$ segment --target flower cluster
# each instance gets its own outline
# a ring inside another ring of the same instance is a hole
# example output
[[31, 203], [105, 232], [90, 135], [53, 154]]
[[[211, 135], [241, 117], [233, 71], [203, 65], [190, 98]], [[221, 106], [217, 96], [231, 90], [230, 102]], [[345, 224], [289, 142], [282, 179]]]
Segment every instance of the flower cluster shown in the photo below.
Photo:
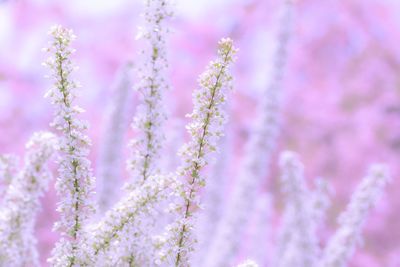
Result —
[[194, 257], [193, 264], [201, 266], [203, 260], [208, 251], [208, 249], [212, 241], [209, 237], [214, 235], [217, 229], [216, 224], [220, 219], [223, 213], [224, 203], [224, 195], [220, 192], [225, 186], [228, 181], [227, 169], [229, 160], [232, 158], [231, 149], [228, 136], [223, 136], [219, 142], [218, 146], [219, 150], [218, 156], [214, 165], [211, 169], [202, 198], [202, 209], [199, 214], [198, 225], [196, 231], [196, 236], [198, 240], [198, 243], [196, 247], [196, 252]]
[[236, 255], [243, 233], [246, 228], [247, 222], [254, 207], [255, 200], [262, 180], [268, 172], [269, 164], [276, 143], [279, 130], [280, 108], [281, 97], [282, 97], [281, 85], [286, 57], [287, 46], [290, 35], [292, 6], [290, 0], [285, 4], [278, 40], [278, 46], [275, 55], [273, 70], [269, 86], [262, 97], [258, 112], [258, 116], [255, 121], [252, 133], [246, 145], [245, 156], [240, 174], [228, 205], [225, 212], [225, 215], [218, 224], [217, 229], [217, 235], [213, 240], [209, 250], [205, 265], [212, 266], [230, 265], [232, 258]]
[[78, 260], [84, 258], [80, 253], [80, 247], [84, 246], [82, 236], [82, 228], [87, 222], [94, 211], [93, 203], [91, 201], [95, 182], [88, 157], [90, 140], [84, 133], [87, 128], [86, 123], [78, 119], [77, 115], [82, 112], [82, 109], [74, 105], [78, 84], [71, 79], [71, 75], [74, 69], [71, 57], [74, 51], [70, 46], [71, 42], [76, 38], [73, 32], [60, 26], [54, 26], [50, 32], [53, 39], [46, 51], [54, 54], [44, 63], [52, 71], [51, 76], [54, 82], [53, 86], [45, 95], [51, 99], [52, 103], [55, 107], [55, 116], [52, 126], [61, 133], [58, 149], [60, 153], [58, 161], [59, 167], [59, 175], [56, 181], [56, 188], [58, 193], [61, 198], [57, 209], [60, 213], [60, 221], [55, 225], [55, 229], [61, 232], [62, 237], [53, 251], [53, 256], [49, 261], [56, 266], [73, 266], [79, 264]]
[[140, 183], [147, 179], [151, 175], [159, 173], [159, 167], [157, 163], [164, 138], [162, 127], [163, 123], [166, 119], [163, 103], [163, 98], [164, 92], [169, 88], [166, 78], [166, 72], [168, 65], [166, 54], [166, 34], [170, 31], [166, 25], [168, 18], [172, 16], [172, 12], [169, 9], [169, 0], [146, 0], [144, 16], [145, 24], [140, 30], [140, 37], [144, 39], [146, 43], [146, 47], [142, 50], [143, 62], [139, 70], [140, 76], [140, 82], [137, 87], [143, 102], [137, 109], [137, 113], [134, 119], [133, 127], [138, 130], [138, 137], [130, 143], [133, 148], [132, 157], [129, 162], [129, 169], [132, 171], [133, 181]]
[[0, 266], [39, 266], [37, 249], [36, 248], [36, 239], [34, 235], [34, 228], [36, 220], [36, 215], [40, 208], [40, 204], [39, 199], [47, 188], [51, 175], [46, 167], [47, 160], [53, 155], [56, 148], [57, 140], [53, 134], [46, 132], [39, 132], [34, 134], [26, 146], [28, 150], [25, 156], [25, 161], [24, 168], [13, 179], [5, 195], [4, 200], [0, 208]]
[[200, 204], [199, 199], [197, 194], [200, 188], [203, 187], [206, 181], [200, 172], [208, 163], [210, 153], [217, 150], [216, 143], [223, 134], [222, 129], [226, 119], [223, 108], [227, 93], [231, 88], [232, 77], [230, 73], [231, 66], [234, 61], [237, 50], [233, 45], [232, 39], [222, 39], [219, 43], [217, 60], [211, 62], [206, 70], [200, 77], [200, 89], [194, 92], [193, 99], [194, 105], [193, 112], [188, 116], [193, 120], [187, 127], [188, 131], [191, 136], [191, 141], [185, 144], [180, 151], [181, 158], [183, 159], [182, 165], [178, 170], [178, 175], [187, 179], [183, 184], [181, 195], [184, 199], [176, 206], [176, 211], [179, 215], [177, 220], [172, 224], [168, 226], [165, 240], [168, 245], [169, 253], [161, 253], [164, 258], [172, 255], [172, 261], [175, 266], [187, 266], [189, 261], [189, 256], [193, 249], [195, 241], [193, 234], [193, 214], [198, 208]]
[[340, 215], [339, 220], [340, 227], [339, 228], [330, 240], [323, 252], [323, 257], [317, 266], [328, 267], [344, 267], [349, 259], [352, 255], [357, 245], [361, 238], [361, 231], [368, 214], [382, 193], [385, 186], [390, 178], [387, 167], [383, 165], [375, 165], [371, 166], [367, 176], [363, 180], [354, 193], [346, 210]]
[[281, 178], [284, 192], [287, 198], [284, 216], [284, 221], [281, 234], [276, 266], [283, 267], [297, 266], [302, 267], [308, 267], [315, 266], [318, 254], [318, 246], [316, 236], [315, 229], [311, 220], [312, 216], [312, 203], [307, 199], [310, 193], [305, 183], [303, 175], [303, 166], [297, 157], [293, 152], [286, 151], [281, 154], [280, 163], [282, 171]]
[[[93, 264], [97, 266], [118, 266], [129, 263], [135, 265], [145, 265], [149, 260], [151, 242], [144, 240], [146, 236], [142, 231], [148, 222], [147, 218], [151, 219], [155, 210], [155, 206], [175, 191], [178, 184], [174, 176], [167, 176], [151, 176], [139, 187], [132, 190], [109, 211], [105, 215], [103, 219], [98, 223], [91, 226], [88, 235], [90, 235], [90, 245], [92, 256]], [[143, 243], [148, 244], [145, 251], [141, 251], [139, 245], [143, 245]], [[134, 257], [125, 257], [130, 254]]]

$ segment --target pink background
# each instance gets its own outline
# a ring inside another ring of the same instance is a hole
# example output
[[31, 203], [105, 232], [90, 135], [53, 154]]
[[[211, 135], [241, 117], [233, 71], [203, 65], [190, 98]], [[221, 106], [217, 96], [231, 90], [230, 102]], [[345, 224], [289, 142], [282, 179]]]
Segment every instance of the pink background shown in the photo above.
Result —
[[[364, 175], [369, 164], [375, 162], [386, 162], [390, 167], [393, 180], [367, 222], [363, 248], [357, 252], [350, 265], [355, 267], [400, 266], [400, 180], [400, 2], [395, 0], [323, 0], [298, 0], [295, 5], [294, 27], [283, 88], [285, 92], [283, 128], [279, 141], [279, 149], [292, 149], [300, 154], [305, 164], [307, 177], [310, 181], [319, 176], [329, 179], [335, 189], [334, 204], [330, 210], [326, 230], [321, 233], [324, 243], [336, 225], [335, 218], [345, 206], [354, 188]], [[89, 135], [93, 140], [92, 160], [96, 161], [105, 108], [110, 95], [113, 81], [121, 65], [130, 60], [137, 64], [138, 43], [135, 39], [141, 7], [137, 1], [120, 0], [106, 1], [2, 0], [0, 4], [0, 153], [16, 153], [22, 156], [25, 142], [34, 131], [49, 129], [53, 108], [43, 96], [50, 84], [44, 77], [48, 71], [40, 65], [46, 56], [41, 50], [48, 42], [47, 30], [55, 23], [74, 29], [77, 36], [75, 61], [80, 68], [76, 76], [83, 86], [79, 104], [88, 111], [83, 115], [91, 124]], [[168, 94], [172, 116], [182, 117], [191, 110], [191, 93], [196, 86], [197, 77], [215, 52], [216, 43], [221, 37], [232, 36], [240, 50], [239, 57], [235, 70], [236, 90], [232, 103], [231, 128], [229, 133], [236, 142], [235, 155], [239, 160], [252, 123], [259, 95], [267, 87], [275, 43], [279, 0], [226, 0], [198, 1], [178, 0], [170, 41], [171, 81], [173, 88]], [[42, 261], [46, 258], [57, 236], [49, 230], [57, 217], [55, 211], [55, 194], [52, 188], [44, 199], [37, 229]], [[276, 175], [272, 175], [266, 183], [266, 189], [280, 197]], [[278, 201], [275, 208], [280, 209], [282, 204]], [[276, 174], [277, 164], [275, 159], [273, 166]]]

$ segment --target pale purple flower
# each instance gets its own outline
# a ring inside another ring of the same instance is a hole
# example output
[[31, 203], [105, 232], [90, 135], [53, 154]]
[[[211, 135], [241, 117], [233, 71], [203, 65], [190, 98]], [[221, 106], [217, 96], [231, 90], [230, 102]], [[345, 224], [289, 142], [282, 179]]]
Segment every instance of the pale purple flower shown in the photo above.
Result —
[[273, 66], [273, 71], [269, 85], [261, 101], [251, 136], [246, 145], [242, 168], [239, 174], [237, 182], [222, 218], [217, 227], [216, 235], [213, 239], [204, 265], [211, 267], [230, 265], [237, 252], [240, 248], [242, 237], [247, 225], [248, 219], [254, 207], [255, 200], [262, 180], [269, 173], [269, 162], [276, 144], [279, 130], [280, 108], [281, 97], [282, 97], [281, 85], [286, 57], [287, 44], [290, 36], [292, 5], [288, 1], [284, 7], [284, 11], [280, 27], [280, 32], [278, 38], [278, 45]]
[[384, 189], [390, 178], [388, 168], [383, 165], [374, 165], [370, 167], [367, 175], [354, 192], [346, 209], [339, 217], [339, 228], [331, 238], [323, 252], [323, 257], [317, 266], [326, 267], [344, 267], [348, 265], [348, 261], [353, 254], [362, 237], [361, 234], [362, 228], [366, 220], [369, 213], [383, 192]]
[[299, 161], [298, 157], [294, 152], [286, 151], [281, 154], [280, 160], [282, 188], [286, 198], [285, 208], [283, 220], [275, 265], [278, 267], [289, 267], [293, 266], [304, 267], [309, 267], [316, 266], [317, 257], [319, 250], [314, 224], [312, 220], [313, 204], [310, 191], [307, 186], [304, 177], [304, 169], [303, 164]]
[[37, 213], [40, 209], [40, 198], [48, 186], [49, 181], [52, 177], [46, 166], [47, 161], [53, 154], [56, 148], [57, 143], [57, 139], [52, 133], [44, 132], [39, 132], [34, 134], [26, 146], [27, 150], [23, 169], [15, 176], [7, 190], [0, 212], [0, 266], [39, 266], [36, 237], [34, 235], [34, 231]]

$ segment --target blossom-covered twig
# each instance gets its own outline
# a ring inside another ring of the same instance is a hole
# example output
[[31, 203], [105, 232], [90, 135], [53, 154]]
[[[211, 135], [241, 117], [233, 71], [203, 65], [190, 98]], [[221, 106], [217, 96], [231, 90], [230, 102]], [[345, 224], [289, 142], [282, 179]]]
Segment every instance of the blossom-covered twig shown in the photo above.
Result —
[[170, 256], [171, 264], [177, 266], [187, 266], [189, 261], [189, 255], [192, 251], [194, 246], [195, 240], [193, 236], [193, 212], [197, 210], [200, 204], [197, 194], [200, 188], [203, 187], [206, 181], [200, 172], [208, 163], [208, 158], [210, 153], [217, 150], [217, 142], [222, 134], [222, 129], [226, 118], [223, 109], [223, 105], [226, 99], [227, 92], [232, 86], [231, 84], [232, 78], [230, 71], [231, 66], [235, 59], [236, 50], [231, 39], [222, 39], [219, 43], [218, 54], [218, 58], [210, 63], [205, 73], [200, 76], [200, 89], [194, 92], [193, 98], [194, 104], [193, 112], [189, 116], [193, 120], [187, 127], [188, 131], [191, 136], [191, 141], [184, 145], [181, 150], [180, 154], [183, 160], [182, 166], [179, 168], [178, 175], [187, 178], [181, 191], [182, 202], [177, 205], [178, 219], [172, 224], [167, 227], [167, 232], [164, 237], [165, 238], [168, 252], [161, 253], [161, 260], [167, 260]]
[[232, 150], [230, 146], [231, 144], [229, 137], [225, 135], [220, 140], [218, 144], [219, 150], [215, 164], [212, 167], [204, 191], [202, 201], [203, 209], [199, 214], [199, 218], [197, 222], [198, 225], [196, 230], [198, 242], [193, 262], [194, 266], [201, 266], [206, 255], [212, 239], [210, 236], [214, 236], [217, 229], [217, 225], [223, 213], [224, 204], [224, 194], [225, 186], [229, 180], [227, 178], [227, 174], [228, 164], [231, 158], [231, 154]]
[[99, 210], [103, 214], [117, 201], [122, 181], [122, 175], [121, 166], [123, 153], [122, 152], [124, 137], [129, 125], [128, 121], [129, 105], [132, 93], [130, 79], [131, 71], [131, 64], [127, 64], [122, 67], [119, 73], [114, 87], [113, 98], [107, 111], [107, 117], [106, 126], [104, 130], [104, 138], [101, 145], [98, 166], [97, 182], [98, 184], [97, 189]]
[[[147, 249], [149, 249], [151, 244], [148, 239], [142, 240], [147, 237], [140, 231], [142, 225], [146, 226], [147, 219], [154, 210], [155, 205], [175, 192], [178, 184], [173, 175], [166, 175], [164, 176], [151, 176], [140, 186], [130, 191], [128, 195], [118, 202], [105, 216], [100, 222], [90, 227], [90, 247], [93, 255], [91, 264], [98, 266], [117, 266], [123, 262], [129, 266], [135, 266], [139, 264], [143, 266], [145, 261], [152, 261], [147, 256], [149, 253], [141, 251], [137, 245], [147, 243]], [[131, 259], [123, 258], [127, 256], [133, 256]], [[125, 260], [130, 260], [129, 264]]]
[[286, 196], [286, 203], [282, 228], [275, 266], [284, 267], [298, 266], [299, 267], [314, 267], [316, 262], [318, 253], [318, 246], [314, 224], [312, 220], [312, 199], [309, 198], [310, 194], [309, 190], [306, 185], [303, 175], [303, 171], [304, 167], [297, 157], [293, 152], [286, 151], [281, 154], [280, 162], [282, 174], [281, 176], [283, 191]]
[[87, 256], [82, 254], [80, 248], [84, 247], [82, 229], [94, 211], [92, 200], [95, 180], [92, 174], [91, 164], [88, 158], [90, 139], [86, 136], [84, 132], [87, 128], [86, 123], [78, 119], [77, 115], [82, 112], [81, 108], [74, 106], [77, 84], [71, 77], [74, 67], [71, 61], [71, 56], [74, 51], [70, 46], [71, 42], [75, 39], [73, 32], [61, 26], [54, 26], [50, 32], [53, 38], [49, 46], [46, 50], [52, 54], [45, 64], [51, 69], [54, 83], [53, 87], [49, 90], [46, 96], [50, 98], [56, 110], [54, 120], [51, 125], [61, 133], [59, 148], [59, 173], [56, 182], [56, 189], [59, 196], [61, 197], [57, 209], [60, 213], [60, 221], [55, 224], [55, 229], [61, 232], [62, 236], [53, 251], [52, 258], [48, 260], [55, 266], [77, 266]]
[[357, 245], [361, 238], [361, 231], [369, 212], [371, 210], [382, 193], [390, 177], [386, 166], [382, 165], [374, 165], [370, 167], [367, 177], [365, 177], [352, 196], [349, 204], [344, 212], [339, 216], [339, 228], [330, 240], [323, 252], [323, 256], [320, 262], [317, 266], [326, 267], [342, 267], [347, 266], [347, 262], [354, 252]]
[[34, 134], [26, 146], [28, 150], [25, 156], [25, 165], [23, 169], [13, 180], [6, 193], [3, 206], [0, 211], [0, 266], [39, 266], [38, 255], [34, 233], [34, 228], [36, 220], [36, 215], [40, 207], [39, 199], [47, 188], [51, 175], [46, 167], [46, 163], [56, 149], [57, 139], [53, 134], [46, 132], [40, 132]]
[[280, 104], [282, 94], [281, 85], [286, 57], [288, 40], [290, 36], [292, 9], [291, 0], [285, 3], [278, 39], [278, 44], [273, 65], [273, 71], [269, 86], [261, 101], [253, 130], [246, 146], [245, 155], [243, 162], [242, 169], [240, 173], [230, 201], [220, 222], [216, 233], [209, 250], [205, 265], [210, 267], [230, 265], [232, 260], [239, 248], [241, 239], [254, 205], [258, 189], [262, 180], [268, 172], [270, 158], [276, 143], [279, 130]]
[[168, 18], [172, 16], [169, 0], [145, 0], [145, 10], [144, 14], [145, 25], [140, 30], [140, 37], [144, 39], [146, 43], [146, 47], [142, 50], [143, 58], [143, 64], [140, 69], [140, 82], [138, 86], [138, 90], [141, 95], [142, 103], [137, 109], [137, 113], [134, 119], [133, 127], [139, 130], [137, 139], [132, 141], [130, 145], [134, 148], [129, 164], [129, 169], [132, 171], [133, 181], [140, 183], [144, 181], [150, 176], [158, 173], [158, 162], [160, 152], [164, 138], [162, 127], [163, 123], [166, 119], [163, 103], [163, 96], [168, 87], [166, 80], [166, 72], [168, 65], [166, 54], [166, 34], [170, 31], [166, 24]]
[[327, 211], [331, 204], [330, 196], [333, 190], [327, 180], [321, 178], [315, 179], [314, 188], [311, 196], [312, 202], [311, 212], [310, 216], [316, 231], [320, 224], [324, 222], [326, 215]]

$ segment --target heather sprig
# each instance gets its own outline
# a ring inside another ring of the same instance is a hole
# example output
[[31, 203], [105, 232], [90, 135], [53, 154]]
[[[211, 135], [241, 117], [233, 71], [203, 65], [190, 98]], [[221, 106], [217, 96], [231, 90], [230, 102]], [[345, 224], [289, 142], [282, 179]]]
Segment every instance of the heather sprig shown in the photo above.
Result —
[[219, 140], [218, 145], [219, 151], [216, 160], [209, 173], [209, 177], [206, 184], [202, 197], [202, 209], [199, 213], [199, 217], [197, 222], [196, 233], [198, 243], [195, 249], [196, 251], [192, 263], [197, 266], [201, 266], [204, 259], [208, 252], [208, 249], [213, 239], [209, 237], [215, 235], [217, 230], [217, 226], [225, 207], [223, 190], [228, 181], [228, 177], [227, 173], [228, 165], [232, 157], [232, 152], [231, 143], [229, 137], [225, 135]]
[[55, 116], [51, 125], [60, 133], [59, 143], [58, 176], [56, 183], [56, 189], [60, 198], [57, 209], [60, 213], [60, 219], [55, 225], [55, 229], [61, 232], [61, 238], [56, 245], [50, 263], [55, 266], [76, 266], [86, 256], [81, 253], [80, 248], [84, 246], [82, 235], [83, 227], [94, 212], [92, 197], [95, 182], [88, 157], [89, 152], [90, 140], [85, 134], [87, 127], [86, 123], [77, 117], [83, 110], [79, 107], [74, 105], [78, 86], [71, 76], [75, 67], [71, 58], [74, 51], [70, 46], [72, 41], [76, 38], [72, 31], [61, 26], [54, 26], [50, 32], [52, 39], [46, 51], [52, 54], [44, 64], [50, 68], [53, 85], [46, 95], [51, 101], [55, 108]]
[[155, 206], [163, 200], [167, 198], [177, 190], [176, 187], [179, 187], [179, 183], [173, 175], [151, 176], [140, 186], [131, 190], [128, 195], [119, 201], [111, 210], [107, 212], [102, 220], [98, 223], [90, 227], [90, 249], [92, 251], [96, 265], [106, 260], [112, 265], [125, 260], [111, 255], [121, 253], [120, 249], [128, 253], [124, 254], [133, 256], [130, 260], [137, 264], [150, 260], [146, 252], [141, 255], [139, 244], [143, 245], [143, 241], [148, 244], [147, 250], [152, 243], [147, 240], [142, 240], [147, 237], [144, 233], [140, 232], [150, 222], [146, 219], [152, 219], [152, 214], [155, 210]]
[[369, 213], [376, 203], [383, 191], [390, 178], [388, 168], [384, 165], [380, 165], [376, 164], [371, 166], [366, 177], [362, 181], [353, 194], [349, 203], [346, 209], [339, 217], [339, 228], [331, 238], [323, 252], [322, 258], [318, 265], [322, 267], [343, 267], [347, 266], [347, 262], [354, 252], [362, 237], [361, 234], [362, 228], [366, 220]]
[[167, 23], [172, 14], [169, 0], [145, 0], [145, 10], [143, 14], [144, 20], [144, 26], [140, 28], [139, 36], [145, 44], [141, 54], [143, 62], [139, 69], [139, 82], [137, 89], [140, 94], [141, 102], [137, 109], [132, 126], [137, 132], [137, 138], [131, 141], [132, 153], [128, 168], [132, 173], [132, 181], [140, 184], [150, 176], [159, 173], [159, 163], [160, 153], [165, 137], [163, 133], [163, 125], [166, 118], [164, 103], [164, 93], [169, 87], [166, 76], [168, 65], [166, 46], [166, 36], [169, 31]]
[[263, 191], [259, 196], [257, 200], [255, 208], [253, 212], [253, 219], [254, 221], [249, 233], [250, 245], [248, 250], [250, 258], [255, 260], [260, 266], [272, 266], [272, 254], [274, 246], [273, 245], [272, 231], [273, 229], [273, 206], [272, 195]]
[[44, 132], [39, 132], [34, 134], [26, 145], [27, 150], [23, 169], [16, 175], [9, 186], [5, 195], [3, 205], [0, 210], [0, 266], [39, 266], [38, 255], [34, 233], [34, 229], [36, 221], [36, 215], [40, 208], [40, 201], [39, 199], [47, 188], [49, 182], [52, 177], [46, 166], [47, 161], [53, 154], [56, 148], [57, 143], [57, 139], [52, 133]]
[[283, 267], [299, 266], [300, 267], [310, 267], [315, 266], [319, 250], [315, 230], [314, 223], [312, 220], [312, 203], [309, 198], [310, 192], [305, 182], [304, 175], [304, 168], [298, 157], [294, 152], [286, 151], [280, 155], [281, 178], [283, 191], [286, 197], [286, 201], [282, 227], [279, 244], [276, 266]]
[[171, 265], [180, 266], [187, 266], [189, 261], [189, 256], [193, 249], [196, 241], [193, 235], [194, 213], [199, 207], [198, 191], [204, 186], [206, 180], [200, 171], [208, 164], [210, 153], [217, 150], [216, 142], [223, 134], [223, 126], [226, 120], [226, 116], [223, 109], [223, 105], [226, 100], [227, 95], [232, 86], [232, 77], [230, 73], [230, 69], [234, 61], [237, 50], [233, 45], [233, 41], [229, 38], [220, 40], [218, 47], [218, 56], [216, 60], [211, 62], [204, 73], [199, 78], [200, 89], [196, 90], [193, 95], [193, 99], [194, 105], [192, 113], [188, 115], [192, 120], [187, 127], [191, 140], [183, 146], [180, 151], [180, 155], [182, 159], [182, 165], [178, 171], [178, 176], [185, 178], [186, 180], [183, 184], [181, 195], [181, 202], [177, 204], [175, 209], [177, 213], [178, 219], [173, 223], [167, 227], [167, 232], [163, 238], [168, 246], [168, 252], [161, 252], [161, 260], [169, 260]]
[[234, 257], [240, 248], [242, 237], [247, 225], [248, 219], [253, 210], [256, 197], [263, 178], [268, 174], [271, 159], [277, 140], [279, 132], [281, 99], [283, 94], [282, 89], [282, 82], [285, 64], [287, 59], [287, 51], [288, 43], [291, 33], [292, 16], [293, 8], [291, 1], [286, 1], [283, 7], [276, 49], [273, 63], [273, 72], [268, 87], [263, 95], [251, 133], [250, 137], [245, 146], [245, 154], [237, 180], [237, 184], [234, 188], [230, 199], [222, 217], [217, 227], [216, 235], [212, 239], [205, 262], [206, 266], [214, 267], [227, 265], [231, 265]]

